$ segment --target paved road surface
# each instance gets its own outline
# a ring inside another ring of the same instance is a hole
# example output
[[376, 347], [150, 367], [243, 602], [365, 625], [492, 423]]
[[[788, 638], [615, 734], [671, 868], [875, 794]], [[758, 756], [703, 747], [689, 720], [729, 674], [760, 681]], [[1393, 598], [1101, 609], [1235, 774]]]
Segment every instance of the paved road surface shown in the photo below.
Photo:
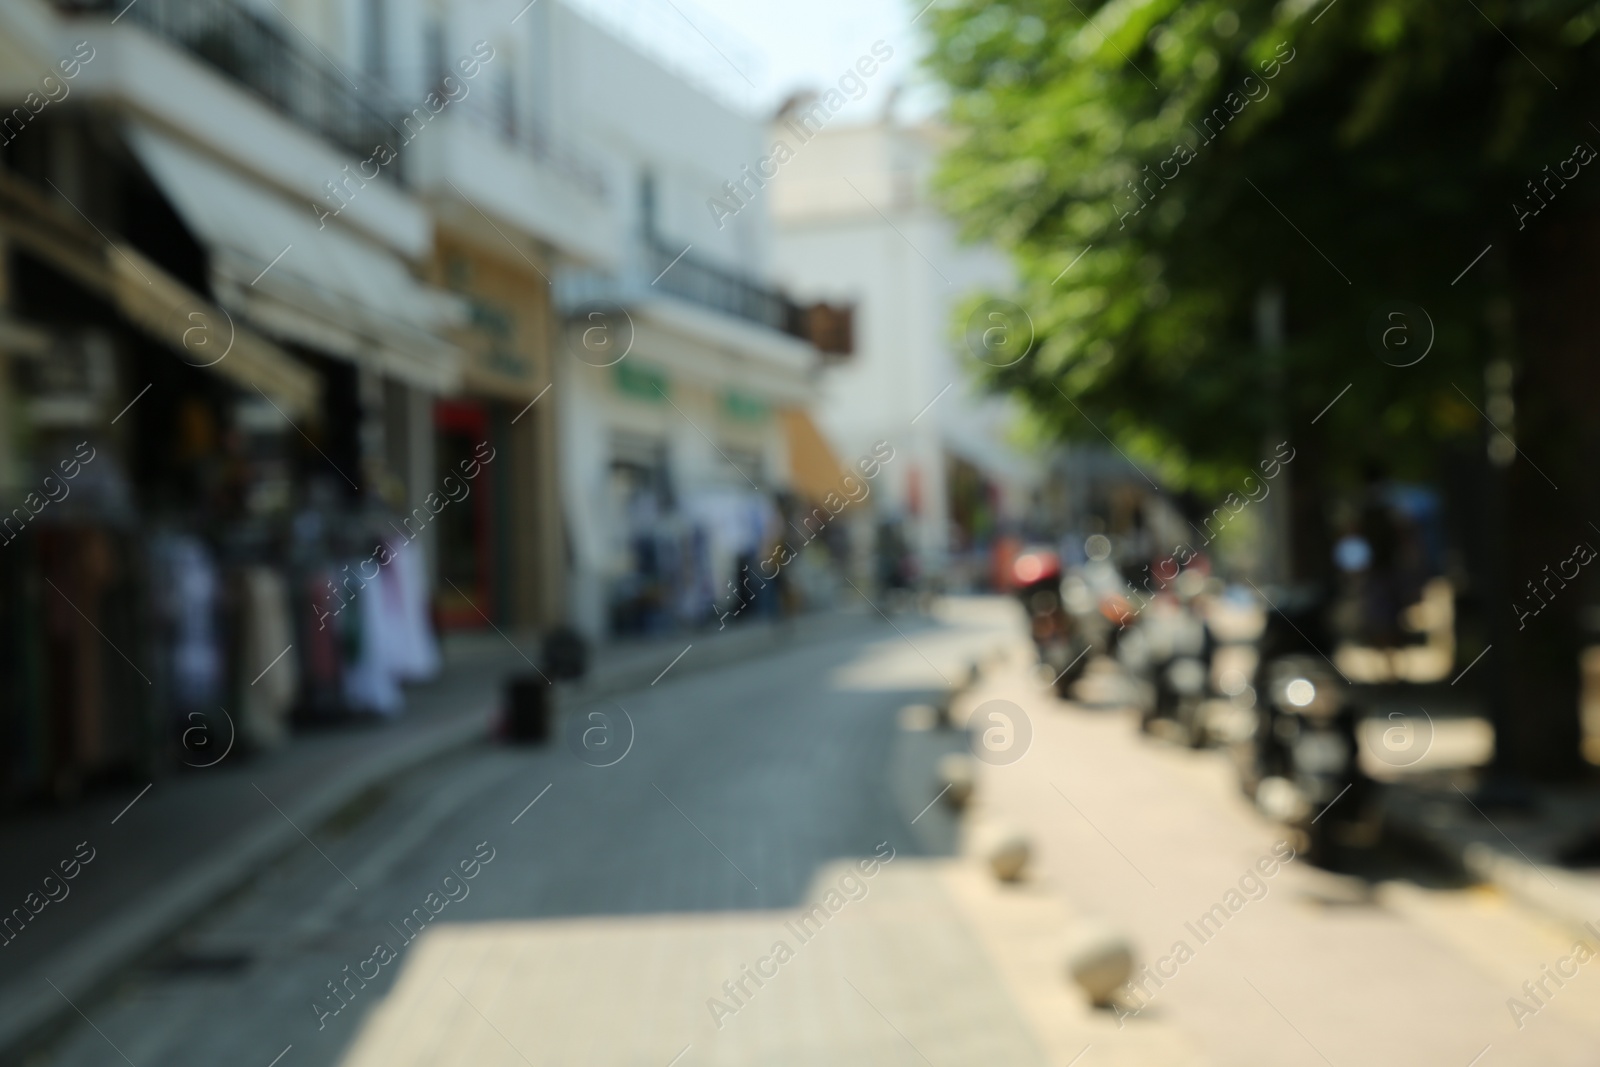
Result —
[[[575, 721], [634, 742], [613, 767], [588, 766], [562, 744], [537, 752], [484, 747], [415, 775], [361, 805], [227, 906], [199, 919], [181, 943], [98, 1002], [80, 1004], [89, 1021], [54, 1049], [46, 1063], [166, 1065], [265, 1064], [291, 1044], [281, 1067], [366, 1061], [381, 1046], [383, 1063], [666, 1063], [690, 1042], [704, 1048], [681, 1063], [734, 1062], [819, 1062], [817, 1040], [841, 1042], [868, 1063], [911, 1049], [884, 1018], [916, 970], [965, 974], [904, 1014], [948, 1032], [933, 1044], [965, 1043], [994, 1063], [1042, 1063], [948, 901], [928, 881], [900, 875], [917, 856], [950, 849], [950, 819], [940, 810], [917, 822], [935, 753], [960, 744], [955, 735], [898, 742], [897, 709], [931, 695], [941, 679], [890, 627], [881, 628], [874, 644], [897, 648], [886, 671], [857, 637], [810, 645], [738, 667], [673, 678], [598, 708], [611, 718]], [[835, 920], [859, 928], [801, 946], [783, 930], [788, 911], [848, 874], [842, 864], [873, 855], [881, 842], [896, 857]], [[797, 953], [781, 974], [789, 989], [763, 991], [776, 1013], [755, 1002], [716, 1031], [705, 1002], [785, 936]], [[900, 625], [953, 676], [984, 627], [932, 628], [902, 619]], [[373, 981], [342, 986], [349, 1007], [326, 1017], [311, 1006], [335, 979], [366, 971], [380, 940], [400, 953]], [[401, 941], [406, 915], [431, 905], [440, 915], [413, 945]], [[461, 863], [493, 852], [472, 881], [445, 880]], [[403, 1012], [373, 1016], [399, 975]], [[859, 994], [829, 970], [841, 953], [851, 960]], [[795, 1030], [791, 1004], [812, 1024]]]
[[[1027, 709], [1036, 731], [1030, 752], [1011, 767], [987, 767], [968, 823], [1025, 825], [1038, 846], [1037, 876], [1019, 889], [999, 891], [958, 848], [957, 824], [942, 803], [918, 815], [936, 791], [930, 767], [961, 735], [900, 730], [897, 709], [961, 674], [970, 658], [1017, 638], [995, 605], [968, 604], [940, 626], [902, 618], [867, 641], [839, 638], [647, 688], [605, 707], [620, 744], [631, 716], [634, 744], [613, 767], [589, 767], [562, 745], [531, 752], [484, 746], [412, 775], [356, 806], [234, 899], [196, 920], [181, 942], [81, 1008], [87, 1018], [39, 1058], [39, 1064], [269, 1067], [409, 1065], [985, 1064], [1119, 1064], [1404, 1065], [1593, 1064], [1600, 1037], [1600, 977], [1583, 970], [1518, 1032], [1504, 1003], [1571, 943], [1488, 892], [1384, 881], [1373, 894], [1291, 862], [1202, 945], [1185, 927], [1227, 894], [1280, 835], [1238, 799], [1220, 756], [1152, 745], [1115, 714], [1070, 709], [1044, 697], [1015, 656], [976, 696], [1009, 698]], [[1088, 1008], [1061, 978], [1060, 955], [1070, 924], [1096, 915], [1129, 931], [1147, 961], [1187, 938], [1195, 952], [1135, 1020]], [[403, 921], [438, 911], [414, 942], [403, 939]], [[813, 927], [792, 925], [814, 903]]]

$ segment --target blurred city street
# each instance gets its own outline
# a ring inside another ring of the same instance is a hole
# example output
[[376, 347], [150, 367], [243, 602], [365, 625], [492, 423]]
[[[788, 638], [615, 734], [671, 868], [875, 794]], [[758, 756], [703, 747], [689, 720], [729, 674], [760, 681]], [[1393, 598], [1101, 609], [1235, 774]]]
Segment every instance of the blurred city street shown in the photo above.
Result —
[[1179, 0], [0, 0], [0, 1067], [795, 1067], [902, 1064], [936, 1067], [1594, 1067], [1600, 1043], [1600, 545], [1600, 183], [1585, 168], [1599, 157], [1600, 0]]
[[[1483, 888], [1462, 888], [1406, 847], [1387, 849], [1364, 880], [1291, 861], [1264, 882], [1268, 890], [1202, 945], [1191, 926], [1282, 839], [1233, 789], [1225, 759], [1143, 739], [1119, 712], [1064, 704], [1039, 688], [1014, 606], [991, 599], [941, 602], [932, 619], [901, 615], [891, 627], [849, 620], [846, 633], [620, 694], [605, 706], [632, 716], [634, 743], [613, 766], [590, 766], [561, 745], [534, 754], [472, 746], [366, 795], [81, 1008], [85, 1017], [35, 1062], [89, 1065], [120, 1052], [134, 1063], [266, 1062], [283, 1050], [302, 1064], [669, 1064], [812, 1063], [1058, 1064], [1083, 1063], [1465, 1064], [1490, 1045], [1506, 1062], [1587, 1063], [1600, 1026], [1600, 987], [1579, 980], [1519, 1033], [1502, 1002], [1568, 946], [1560, 931]], [[1032, 746], [1016, 763], [983, 766], [964, 832], [937, 793], [937, 757], [967, 747], [966, 735], [899, 715], [976, 662], [985, 676], [956, 706], [957, 718], [991, 699], [1012, 700], [1031, 720]], [[1087, 1007], [1061, 979], [1062, 933], [1089, 916], [1128, 929], [1145, 963], [1184, 939], [1197, 953], [1136, 1015]], [[1023, 827], [1037, 844], [1038, 872], [1014, 886], [995, 886], [972, 845], [995, 822]], [[736, 1013], [717, 1020], [706, 1007], [779, 939], [797, 951]], [[867, 857], [892, 857], [804, 944], [788, 927]], [[493, 855], [411, 946], [399, 925], [464, 860]], [[377, 979], [329, 994], [381, 941], [400, 951]]]

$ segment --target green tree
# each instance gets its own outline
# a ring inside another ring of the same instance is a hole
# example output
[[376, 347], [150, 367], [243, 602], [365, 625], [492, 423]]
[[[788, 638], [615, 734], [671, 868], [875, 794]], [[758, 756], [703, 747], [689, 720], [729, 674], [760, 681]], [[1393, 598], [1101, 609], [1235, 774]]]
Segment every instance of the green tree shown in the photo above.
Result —
[[[1586, 0], [1108, 0], [949, 0], [926, 13], [935, 40], [929, 64], [950, 91], [949, 119], [960, 135], [944, 162], [940, 195], [972, 236], [1001, 241], [1013, 254], [1037, 340], [1027, 359], [983, 372], [1065, 437], [1108, 436], [1175, 482], [1213, 493], [1234, 485], [1281, 439], [1292, 443], [1295, 574], [1314, 579], [1328, 567], [1323, 501], [1375, 461], [1402, 477], [1437, 477], [1447, 456], [1475, 456], [1481, 476], [1494, 565], [1474, 575], [1496, 648], [1480, 670], [1494, 684], [1499, 766], [1521, 776], [1560, 777], [1579, 768], [1577, 694], [1582, 580], [1542, 584], [1539, 613], [1524, 581], [1546, 582], [1581, 540], [1600, 545], [1592, 464], [1600, 454], [1593, 410], [1600, 369], [1594, 348], [1600, 310], [1589, 294], [1600, 279], [1600, 125], [1600, 5]], [[1273, 341], [1273, 309], [1281, 309], [1282, 344]]]

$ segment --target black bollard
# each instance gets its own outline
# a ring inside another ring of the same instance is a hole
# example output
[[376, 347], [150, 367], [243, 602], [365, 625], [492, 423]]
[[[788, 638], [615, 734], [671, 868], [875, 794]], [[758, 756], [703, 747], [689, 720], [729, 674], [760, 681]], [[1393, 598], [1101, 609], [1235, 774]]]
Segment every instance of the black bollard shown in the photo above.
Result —
[[514, 743], [531, 744], [544, 744], [549, 740], [551, 731], [551, 684], [537, 674], [519, 674], [511, 677], [506, 683], [505, 706], [507, 738]]

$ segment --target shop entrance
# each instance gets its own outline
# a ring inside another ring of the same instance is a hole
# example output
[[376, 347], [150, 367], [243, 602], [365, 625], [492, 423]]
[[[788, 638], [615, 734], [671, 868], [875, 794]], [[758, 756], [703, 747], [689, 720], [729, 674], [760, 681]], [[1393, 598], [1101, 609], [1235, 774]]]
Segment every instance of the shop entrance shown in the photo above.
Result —
[[499, 468], [495, 463], [480, 463], [481, 450], [490, 445], [492, 433], [490, 413], [486, 404], [465, 400], [439, 401], [435, 407], [437, 469], [442, 476], [475, 466], [479, 471], [465, 499], [446, 503], [436, 520], [439, 581], [437, 585], [438, 623], [443, 629], [482, 628], [499, 614], [493, 530], [493, 503], [498, 490]]

